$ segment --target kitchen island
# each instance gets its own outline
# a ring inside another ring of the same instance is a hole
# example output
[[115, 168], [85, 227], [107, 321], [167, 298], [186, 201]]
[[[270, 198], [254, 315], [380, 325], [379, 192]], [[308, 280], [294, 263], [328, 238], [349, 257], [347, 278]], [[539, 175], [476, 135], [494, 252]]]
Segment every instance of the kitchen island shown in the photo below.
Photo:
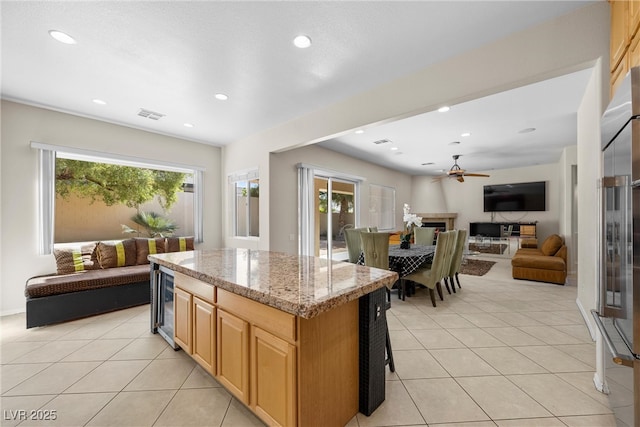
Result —
[[[150, 255], [153, 282], [157, 282], [159, 268], [172, 273], [173, 341], [268, 425], [344, 426], [359, 410], [368, 415], [384, 400], [384, 367], [386, 328], [384, 287], [397, 281], [397, 273], [341, 262], [333, 262], [318, 258], [244, 249], [218, 249]], [[153, 284], [152, 331], [156, 328], [154, 313], [166, 300]]]

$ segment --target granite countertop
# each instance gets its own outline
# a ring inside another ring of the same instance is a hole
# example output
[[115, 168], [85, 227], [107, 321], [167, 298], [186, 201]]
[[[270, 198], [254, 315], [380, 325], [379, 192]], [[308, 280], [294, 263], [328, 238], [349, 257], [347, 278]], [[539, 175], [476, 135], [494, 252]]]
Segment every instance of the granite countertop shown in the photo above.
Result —
[[304, 318], [311, 318], [387, 285], [391, 286], [398, 278], [397, 273], [344, 262], [330, 261], [316, 257], [291, 255], [279, 252], [227, 248], [229, 249], [200, 250], [149, 255], [148, 259], [153, 262], [220, 288]]

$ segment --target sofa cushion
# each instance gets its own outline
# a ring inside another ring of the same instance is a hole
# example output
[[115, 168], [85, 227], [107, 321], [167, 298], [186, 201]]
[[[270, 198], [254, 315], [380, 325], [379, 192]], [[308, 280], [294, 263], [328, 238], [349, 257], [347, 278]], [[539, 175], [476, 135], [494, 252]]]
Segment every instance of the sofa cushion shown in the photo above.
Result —
[[537, 255], [527, 255], [529, 256], [513, 257], [511, 263], [513, 267], [522, 267], [540, 269], [544, 270], [565, 271], [566, 262], [560, 257]]
[[168, 237], [166, 244], [166, 252], [170, 252], [189, 251], [194, 250], [194, 237]]
[[552, 256], [563, 246], [563, 240], [558, 234], [554, 234], [547, 237], [543, 243], [540, 249], [543, 254], [548, 256]]
[[522, 249], [518, 249], [514, 255], [514, 259], [516, 257], [522, 256], [537, 255], [543, 256], [543, 254], [541, 250], [536, 248], [520, 248]]
[[97, 269], [100, 268], [97, 260], [96, 243], [91, 243], [73, 247], [55, 248], [54, 251], [54, 255], [56, 262], [57, 274], [66, 274], [80, 271]]
[[82, 271], [74, 273], [62, 275], [50, 275], [31, 278], [26, 282], [25, 295], [28, 297], [40, 297], [67, 293], [99, 288], [149, 281], [150, 279], [150, 267], [145, 265], [127, 267], [86, 271]]
[[128, 239], [120, 241], [104, 242], [99, 242], [97, 246], [98, 260], [101, 268], [103, 269], [135, 265], [137, 260], [136, 253], [136, 244], [134, 239]]
[[149, 264], [149, 260], [147, 258], [149, 254], [165, 253], [165, 238], [153, 238], [149, 239], [145, 238], [135, 238], [136, 250], [136, 264], [140, 265], [143, 264]]

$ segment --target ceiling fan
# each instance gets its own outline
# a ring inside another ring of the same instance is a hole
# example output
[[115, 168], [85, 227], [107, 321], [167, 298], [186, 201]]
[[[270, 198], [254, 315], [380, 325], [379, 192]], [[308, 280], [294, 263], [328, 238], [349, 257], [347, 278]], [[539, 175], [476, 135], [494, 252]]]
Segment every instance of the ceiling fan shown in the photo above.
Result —
[[464, 182], [464, 176], [479, 177], [488, 177], [491, 175], [484, 174], [472, 173], [468, 173], [458, 165], [457, 161], [460, 155], [453, 155], [454, 163], [450, 170], [446, 172], [446, 175], [450, 177], [454, 177], [460, 182]]

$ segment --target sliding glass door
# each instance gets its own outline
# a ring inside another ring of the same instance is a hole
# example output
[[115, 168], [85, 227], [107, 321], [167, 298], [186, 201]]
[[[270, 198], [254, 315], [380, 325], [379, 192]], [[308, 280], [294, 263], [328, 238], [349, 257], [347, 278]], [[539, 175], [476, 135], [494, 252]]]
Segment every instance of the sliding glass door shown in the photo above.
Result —
[[356, 183], [337, 178], [326, 177], [315, 175], [314, 180], [315, 208], [314, 233], [315, 251], [314, 255], [324, 258], [338, 260], [342, 260], [348, 258], [344, 234], [344, 228], [355, 227], [355, 203]]

